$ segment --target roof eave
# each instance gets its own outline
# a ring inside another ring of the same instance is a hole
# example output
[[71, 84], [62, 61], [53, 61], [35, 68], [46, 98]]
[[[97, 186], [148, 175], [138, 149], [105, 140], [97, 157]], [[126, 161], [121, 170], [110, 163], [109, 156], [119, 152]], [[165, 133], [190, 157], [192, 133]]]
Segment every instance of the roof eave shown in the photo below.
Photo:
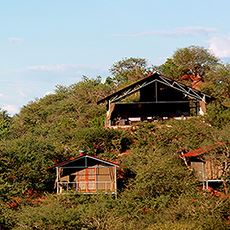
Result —
[[103, 160], [93, 156], [87, 155], [82, 155], [84, 156], [80, 156], [72, 160], [61, 162], [50, 167], [48, 168], [50, 169], [58, 167], [64, 167], [66, 165], [79, 160], [85, 157], [95, 160], [99, 161], [106, 164], [117, 167], [119, 167], [118, 164]]

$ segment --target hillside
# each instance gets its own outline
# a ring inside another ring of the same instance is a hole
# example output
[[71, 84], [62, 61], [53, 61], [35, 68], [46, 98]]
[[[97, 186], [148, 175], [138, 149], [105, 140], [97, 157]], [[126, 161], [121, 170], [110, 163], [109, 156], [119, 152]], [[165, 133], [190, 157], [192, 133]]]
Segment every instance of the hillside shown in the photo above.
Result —
[[[0, 151], [1, 155], [0, 176], [1, 200], [0, 225], [6, 229], [178, 229], [227, 229], [229, 214], [229, 193], [222, 197], [213, 196], [208, 192], [202, 190], [192, 171], [188, 170], [179, 155], [194, 149], [219, 142], [225, 143], [221, 148], [222, 153], [220, 160], [229, 161], [230, 120], [229, 101], [229, 82], [230, 70], [228, 65], [223, 65], [214, 58], [206, 62], [203, 90], [217, 99], [209, 105], [207, 114], [202, 117], [195, 117], [185, 120], [168, 120], [151, 123], [140, 122], [137, 127], [130, 130], [116, 130], [104, 128], [106, 105], [96, 105], [98, 100], [142, 77], [149, 71], [144, 59], [135, 59], [131, 58], [114, 64], [111, 70], [112, 75], [103, 82], [100, 77], [94, 79], [85, 77], [79, 82], [68, 87], [58, 86], [53, 94], [44, 97], [28, 104], [15, 117], [10, 117], [5, 110], [0, 113]], [[56, 163], [75, 157], [79, 154], [79, 150], [83, 150], [90, 154], [106, 160], [117, 161], [120, 165], [118, 185], [119, 190], [118, 197], [102, 194], [90, 196], [76, 194], [56, 195], [53, 188], [55, 176], [48, 168]], [[182, 67], [178, 61], [178, 52], [163, 65], [155, 68], [165, 75], [177, 79], [182, 72]], [[226, 169], [225, 178], [229, 190], [229, 168]], [[190, 69], [194, 66], [183, 66]], [[224, 193], [223, 187], [219, 190]], [[217, 152], [213, 151], [213, 157]]]

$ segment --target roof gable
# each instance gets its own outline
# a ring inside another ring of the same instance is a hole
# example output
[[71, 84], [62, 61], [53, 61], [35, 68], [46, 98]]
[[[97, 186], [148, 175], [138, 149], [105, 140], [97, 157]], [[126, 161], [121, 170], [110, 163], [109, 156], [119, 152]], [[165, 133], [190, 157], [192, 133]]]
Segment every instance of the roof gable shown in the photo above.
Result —
[[196, 157], [209, 152], [210, 151], [211, 151], [219, 147], [224, 145], [226, 143], [220, 142], [219, 142], [215, 143], [215, 144], [202, 147], [196, 149], [188, 152], [184, 154], [181, 155], [181, 157]]
[[96, 103], [99, 104], [105, 102], [105, 101], [116, 102], [134, 93], [147, 86], [156, 82], [158, 82], [181, 92], [187, 95], [200, 101], [207, 99], [211, 100], [213, 98], [212, 97], [200, 91], [194, 89], [176, 81], [165, 77], [156, 72], [144, 78], [129, 85], [124, 88], [119, 90], [100, 100]]
[[68, 167], [68, 165], [79, 162], [87, 158], [88, 159], [96, 161], [102, 163], [106, 165], [112, 166], [119, 167], [116, 163], [114, 163], [104, 160], [98, 158], [94, 156], [86, 155], [82, 155], [74, 159], [62, 162], [59, 163], [52, 166], [51, 168], [60, 167]]

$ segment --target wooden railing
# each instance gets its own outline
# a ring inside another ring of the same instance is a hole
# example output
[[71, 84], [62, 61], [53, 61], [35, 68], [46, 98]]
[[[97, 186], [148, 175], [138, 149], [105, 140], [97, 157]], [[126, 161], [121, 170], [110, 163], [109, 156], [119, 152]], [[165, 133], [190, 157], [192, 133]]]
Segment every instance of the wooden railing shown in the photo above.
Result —
[[61, 182], [57, 182], [57, 193], [61, 193], [65, 191], [73, 191], [81, 193], [94, 193], [101, 192], [112, 193], [116, 193], [115, 188], [115, 183], [112, 181], [89, 181], [74, 182], [68, 182], [63, 181]]

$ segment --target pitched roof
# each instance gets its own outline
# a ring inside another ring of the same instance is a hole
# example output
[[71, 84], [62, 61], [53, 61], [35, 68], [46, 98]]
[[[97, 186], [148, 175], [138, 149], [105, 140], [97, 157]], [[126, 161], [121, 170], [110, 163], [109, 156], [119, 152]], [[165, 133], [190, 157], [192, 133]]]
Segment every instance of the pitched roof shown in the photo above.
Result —
[[66, 165], [70, 163], [72, 163], [81, 159], [86, 158], [92, 159], [108, 165], [113, 166], [119, 167], [117, 163], [115, 163], [108, 161], [100, 159], [94, 156], [91, 156], [86, 154], [82, 154], [77, 157], [73, 159], [61, 162], [54, 165], [50, 167], [50, 169], [52, 168], [65, 166]]
[[181, 155], [181, 157], [196, 157], [208, 152], [215, 149], [220, 146], [224, 145], [226, 143], [220, 142], [218, 142], [212, 145], [204, 146], [188, 152], [184, 154]]
[[212, 97], [202, 92], [187, 86], [172, 79], [167, 78], [156, 72], [155, 72], [150, 75], [127, 86], [117, 91], [98, 101], [97, 104], [98, 104], [102, 103], [106, 101], [115, 102], [120, 100], [140, 90], [140, 89], [145, 87], [155, 82], [159, 82], [170, 87], [182, 92], [187, 95], [197, 99], [201, 101], [205, 98], [210, 100], [213, 98]]

